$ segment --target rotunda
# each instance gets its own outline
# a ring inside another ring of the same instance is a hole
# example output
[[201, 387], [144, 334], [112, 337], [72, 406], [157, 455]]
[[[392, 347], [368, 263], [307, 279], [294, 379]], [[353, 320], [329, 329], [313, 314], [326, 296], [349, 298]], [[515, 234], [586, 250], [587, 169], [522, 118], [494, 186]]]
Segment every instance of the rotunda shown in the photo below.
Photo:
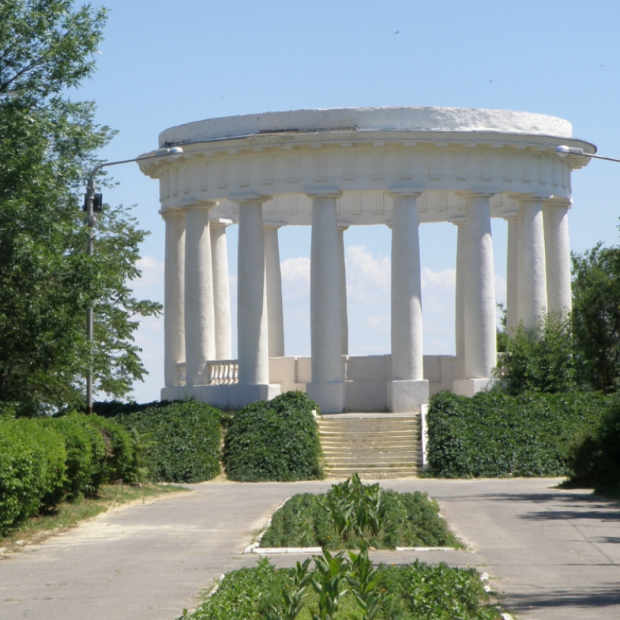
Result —
[[[167, 129], [159, 135], [159, 148], [182, 146], [183, 156], [137, 161], [144, 174], [159, 180], [161, 212], [166, 228], [164, 325], [165, 333], [165, 383], [161, 399], [190, 397], [233, 410], [290, 389], [301, 389], [318, 402], [323, 413], [350, 411], [416, 412], [436, 390], [447, 389], [468, 396], [488, 387], [496, 361], [496, 318], [491, 217], [508, 221], [507, 327], [534, 326], [543, 312], [570, 310], [570, 256], [567, 213], [571, 205], [571, 171], [587, 165], [589, 157], [572, 155], [560, 160], [554, 149], [562, 143], [595, 153], [594, 145], [573, 138], [571, 124], [561, 118], [515, 111], [420, 107], [309, 110], [266, 113], [205, 120]], [[349, 356], [343, 232], [353, 225], [381, 225], [391, 227], [391, 353], [383, 356]], [[449, 221], [457, 227], [455, 356], [423, 356], [419, 224]], [[278, 229], [288, 225], [311, 225], [311, 358], [285, 357]], [[237, 359], [232, 356], [226, 226], [239, 225], [238, 264]]]

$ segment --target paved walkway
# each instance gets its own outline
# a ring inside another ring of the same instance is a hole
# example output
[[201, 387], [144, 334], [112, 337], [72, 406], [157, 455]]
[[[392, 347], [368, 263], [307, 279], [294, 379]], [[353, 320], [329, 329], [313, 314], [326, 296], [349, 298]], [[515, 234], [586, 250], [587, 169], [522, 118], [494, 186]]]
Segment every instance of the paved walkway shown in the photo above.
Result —
[[[70, 531], [0, 560], [0, 618], [46, 620], [174, 620], [185, 607], [195, 607], [197, 594], [223, 572], [255, 563], [257, 558], [240, 554], [279, 503], [294, 493], [327, 489], [329, 482], [284, 484], [192, 484], [193, 493], [165, 496], [157, 501], [106, 513]], [[398, 490], [425, 490], [440, 501], [443, 513], [457, 532], [469, 545], [472, 551], [432, 552], [417, 555], [425, 561], [445, 561], [454, 565], [473, 564], [492, 575], [491, 585], [502, 593], [505, 606], [520, 617], [539, 620], [580, 618], [620, 619], [620, 507], [596, 499], [583, 492], [560, 491], [552, 488], [557, 480], [518, 480], [459, 481], [401, 480], [381, 483]], [[375, 553], [374, 559], [392, 562], [412, 562], [413, 554]], [[273, 559], [278, 566], [292, 564], [296, 557]]]

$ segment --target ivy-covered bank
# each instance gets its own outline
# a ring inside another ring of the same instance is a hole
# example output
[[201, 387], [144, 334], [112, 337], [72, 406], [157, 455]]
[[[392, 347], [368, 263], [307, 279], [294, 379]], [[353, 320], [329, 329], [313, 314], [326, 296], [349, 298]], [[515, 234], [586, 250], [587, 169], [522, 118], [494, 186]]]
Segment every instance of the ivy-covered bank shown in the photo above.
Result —
[[612, 404], [613, 400], [598, 393], [580, 393], [552, 394], [530, 393], [513, 396], [498, 392], [480, 392], [472, 398], [462, 397], [446, 391], [433, 396], [427, 419], [429, 476], [455, 478], [516, 476], [524, 477], [539, 476], [571, 476], [574, 451], [584, 436], [591, 436], [602, 423]]
[[245, 482], [310, 480], [323, 478], [321, 458], [322, 454], [318, 430], [313, 411], [319, 412], [318, 404], [301, 392], [287, 392], [271, 400], [252, 403], [234, 415], [230, 421], [225, 438], [223, 459], [228, 479]]

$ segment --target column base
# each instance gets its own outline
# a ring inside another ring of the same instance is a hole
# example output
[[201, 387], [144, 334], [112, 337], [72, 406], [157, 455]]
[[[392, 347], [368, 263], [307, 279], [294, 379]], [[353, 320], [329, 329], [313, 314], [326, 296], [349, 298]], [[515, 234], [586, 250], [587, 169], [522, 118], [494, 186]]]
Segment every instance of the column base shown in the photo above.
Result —
[[458, 395], [463, 396], [472, 397], [477, 393], [483, 391], [487, 391], [492, 387], [493, 381], [489, 378], [479, 378], [475, 379], [471, 379], [457, 380], [453, 381], [453, 392]]
[[346, 385], [342, 382], [336, 383], [308, 383], [306, 387], [306, 392], [309, 398], [316, 401], [320, 408], [321, 414], [341, 413], [345, 410], [346, 390]]
[[160, 401], [168, 401], [187, 400], [192, 397], [192, 388], [185, 386], [175, 386], [171, 387], [165, 387], [161, 389], [160, 396]]
[[387, 382], [387, 405], [388, 411], [396, 413], [413, 412], [419, 411], [421, 405], [429, 403], [429, 382], [426, 380], [395, 380]]

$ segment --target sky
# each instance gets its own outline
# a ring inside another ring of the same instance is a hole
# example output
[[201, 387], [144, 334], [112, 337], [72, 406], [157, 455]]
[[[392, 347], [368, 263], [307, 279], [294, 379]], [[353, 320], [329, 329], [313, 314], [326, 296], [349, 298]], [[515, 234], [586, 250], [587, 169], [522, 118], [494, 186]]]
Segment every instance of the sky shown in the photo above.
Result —
[[[423, 0], [295, 0], [225, 0], [104, 0], [109, 16], [94, 76], [70, 96], [97, 102], [97, 121], [119, 132], [99, 156], [110, 161], [130, 158], [157, 147], [157, 135], [168, 127], [203, 119], [252, 113], [310, 108], [385, 106], [435, 106], [506, 109], [559, 116], [573, 123], [573, 136], [596, 144], [600, 154], [620, 158], [620, 3], [616, 0]], [[345, 233], [350, 353], [360, 355], [390, 353], [390, 236], [388, 227], [352, 227]], [[456, 228], [449, 224], [424, 224], [420, 229], [425, 354], [453, 354]], [[573, 172], [573, 206], [569, 218], [572, 250], [582, 253], [599, 241], [618, 244], [620, 164], [593, 160], [587, 168]], [[118, 185], [104, 194], [105, 203], [132, 205], [141, 228], [150, 232], [141, 249], [142, 278], [133, 283], [136, 295], [163, 302], [164, 225], [159, 215], [158, 182], [143, 176], [134, 163], [112, 169]], [[310, 227], [286, 227], [280, 230], [286, 349], [286, 355], [310, 355], [309, 306]], [[141, 402], [158, 399], [163, 382], [163, 319], [142, 319], [136, 338], [149, 376], [135, 384], [132, 397]], [[497, 301], [505, 301], [506, 221], [493, 219]], [[236, 309], [236, 226], [228, 233], [233, 313]]]

